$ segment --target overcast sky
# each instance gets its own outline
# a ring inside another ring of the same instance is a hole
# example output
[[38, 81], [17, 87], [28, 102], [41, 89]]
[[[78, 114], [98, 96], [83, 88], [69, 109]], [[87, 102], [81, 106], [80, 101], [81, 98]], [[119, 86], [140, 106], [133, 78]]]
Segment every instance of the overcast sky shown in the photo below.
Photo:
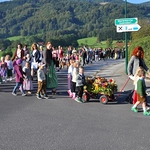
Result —
[[[150, 1], [150, 0], [127, 0], [127, 2], [134, 3], [141, 3]], [[0, 0], [0, 2], [8, 1], [10, 0]]]

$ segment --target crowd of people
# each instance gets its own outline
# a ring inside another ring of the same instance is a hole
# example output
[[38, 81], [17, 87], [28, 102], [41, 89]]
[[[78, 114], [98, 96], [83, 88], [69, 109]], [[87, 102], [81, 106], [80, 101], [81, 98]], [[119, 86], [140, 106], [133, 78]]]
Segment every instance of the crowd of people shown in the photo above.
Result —
[[[22, 92], [22, 96], [26, 96], [28, 94], [32, 94], [33, 86], [33, 80], [36, 78], [38, 86], [36, 94], [38, 99], [48, 98], [46, 90], [47, 88], [52, 90], [52, 94], [57, 94], [56, 90], [58, 86], [57, 76], [56, 72], [65, 67], [69, 68], [68, 69], [68, 92], [70, 97], [75, 100], [79, 102], [83, 102], [82, 97], [83, 91], [83, 87], [85, 80], [84, 74], [84, 70], [83, 66], [94, 61], [97, 61], [109, 59], [117, 59], [124, 58], [124, 50], [116, 49], [118, 50], [112, 49], [104, 49], [98, 48], [93, 49], [85, 46], [77, 50], [69, 46], [65, 52], [62, 47], [58, 45], [58, 48], [53, 47], [52, 42], [47, 42], [45, 48], [41, 45], [34, 43], [31, 45], [31, 49], [28, 48], [27, 45], [22, 46], [21, 42], [18, 44], [13, 56], [6, 55], [5, 57], [1, 57], [0, 68], [0, 84], [11, 81], [15, 78], [16, 84], [12, 92], [13, 96], [17, 96], [18, 88]], [[76, 90], [78, 90], [78, 94], [76, 94]]]
[[[15, 78], [16, 84], [12, 91], [13, 96], [17, 96], [18, 88], [22, 92], [22, 96], [26, 96], [28, 94], [32, 94], [33, 86], [33, 81], [36, 76], [38, 88], [37, 89], [36, 95], [38, 99], [49, 98], [47, 94], [47, 88], [51, 89], [53, 94], [57, 94], [56, 88], [58, 87], [57, 73], [55, 73], [66, 66], [68, 70], [68, 93], [71, 98], [79, 103], [83, 103], [85, 101], [82, 99], [83, 93], [83, 86], [85, 85], [84, 66], [85, 65], [94, 61], [97, 61], [109, 59], [119, 59], [125, 57], [125, 53], [124, 49], [120, 50], [120, 49], [116, 50], [112, 49], [92, 49], [85, 46], [77, 50], [71, 47], [68, 47], [67, 51], [64, 51], [62, 47], [58, 45], [58, 48], [54, 48], [51, 42], [47, 42], [45, 49], [41, 46], [35, 43], [31, 45], [31, 50], [27, 49], [27, 45], [22, 46], [22, 44], [18, 44], [16, 49], [12, 58], [8, 55], [1, 57], [0, 66], [0, 84], [11, 81]], [[150, 116], [150, 112], [146, 111], [150, 108], [147, 107], [146, 90], [145, 79], [144, 81], [145, 75], [145, 70], [150, 74], [149, 68], [146, 65], [144, 59], [144, 50], [139, 46], [133, 50], [131, 59], [128, 64], [128, 74], [131, 79], [134, 80], [135, 89], [133, 91], [133, 105], [131, 109], [134, 112], [138, 112], [137, 106], [142, 103], [143, 110], [143, 114]]]

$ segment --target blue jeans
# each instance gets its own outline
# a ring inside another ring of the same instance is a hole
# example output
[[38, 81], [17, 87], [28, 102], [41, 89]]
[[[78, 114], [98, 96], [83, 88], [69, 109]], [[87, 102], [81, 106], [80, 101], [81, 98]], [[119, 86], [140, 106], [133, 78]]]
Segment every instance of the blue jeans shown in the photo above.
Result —
[[14, 92], [16, 95], [16, 90], [20, 87], [21, 88], [21, 92], [24, 94], [25, 93], [23, 88], [23, 84], [20, 82], [16, 82], [16, 84], [13, 90], [13, 94]]

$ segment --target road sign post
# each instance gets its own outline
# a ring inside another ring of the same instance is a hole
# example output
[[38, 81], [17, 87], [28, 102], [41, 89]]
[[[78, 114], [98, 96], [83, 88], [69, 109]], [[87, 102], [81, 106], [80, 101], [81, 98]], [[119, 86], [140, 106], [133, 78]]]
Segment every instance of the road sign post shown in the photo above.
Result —
[[[127, 70], [128, 64], [128, 45], [127, 36], [127, 32], [125, 32], [125, 60], [126, 58], [125, 65], [125, 71], [127, 75], [128, 73], [128, 68]], [[127, 0], [125, 0], [125, 18], [127, 18]]]
[[127, 36], [127, 32], [137, 31], [142, 27], [138, 25], [138, 18], [127, 18], [127, 0], [125, 0], [125, 18], [117, 19], [115, 19], [116, 31], [120, 33], [121, 32], [125, 32], [125, 52], [126, 66], [125, 65], [126, 69], [126, 74], [127, 74], [128, 58], [128, 45]]
[[118, 25], [126, 25], [129, 24], [127, 25], [133, 24], [137, 24], [138, 22], [138, 18], [124, 18], [120, 19], [115, 19], [115, 23], [116, 27]]
[[117, 25], [116, 28], [117, 32], [128, 32], [137, 31], [142, 27], [140, 25], [136, 24], [132, 24], [130, 25]]

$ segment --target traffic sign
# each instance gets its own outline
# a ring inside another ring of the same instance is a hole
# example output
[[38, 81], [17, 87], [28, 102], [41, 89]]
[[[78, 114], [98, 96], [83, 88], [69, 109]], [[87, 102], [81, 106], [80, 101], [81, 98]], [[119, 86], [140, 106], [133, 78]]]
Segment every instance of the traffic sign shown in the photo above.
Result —
[[120, 19], [115, 19], [115, 25], [117, 26], [118, 25], [122, 25], [133, 24], [137, 24], [138, 22], [138, 18], [124, 18]]
[[133, 24], [131, 25], [117, 25], [116, 28], [117, 32], [127, 32], [138, 31], [141, 27], [141, 26], [137, 24]]

